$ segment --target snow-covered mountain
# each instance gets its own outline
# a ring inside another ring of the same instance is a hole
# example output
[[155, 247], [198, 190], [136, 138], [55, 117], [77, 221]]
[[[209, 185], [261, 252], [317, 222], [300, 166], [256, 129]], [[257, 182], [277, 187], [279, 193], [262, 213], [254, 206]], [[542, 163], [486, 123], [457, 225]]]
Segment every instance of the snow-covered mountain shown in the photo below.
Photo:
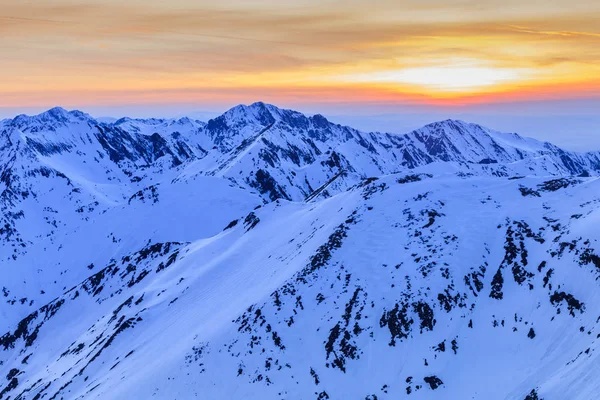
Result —
[[121, 119], [104, 123], [82, 112], [55, 108], [41, 114], [0, 121], [0, 299], [0, 380], [0, 399], [142, 398], [421, 399], [593, 399], [599, 391], [597, 350], [600, 262], [596, 224], [600, 216], [600, 152], [572, 153], [542, 142], [455, 120], [439, 121], [407, 134], [367, 133], [333, 123], [320, 115], [309, 116], [261, 103], [237, 106], [207, 123], [190, 119]]

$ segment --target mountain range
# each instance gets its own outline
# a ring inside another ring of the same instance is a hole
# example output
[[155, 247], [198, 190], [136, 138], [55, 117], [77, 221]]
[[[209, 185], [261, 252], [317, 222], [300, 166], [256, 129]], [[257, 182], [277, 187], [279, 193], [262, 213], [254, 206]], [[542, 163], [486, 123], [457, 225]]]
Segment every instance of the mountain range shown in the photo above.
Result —
[[600, 217], [600, 151], [570, 152], [548, 143], [456, 120], [439, 121], [403, 135], [358, 130], [330, 122], [321, 115], [308, 116], [260, 102], [237, 106], [206, 122], [187, 118], [98, 120], [82, 112], [54, 108], [35, 116], [20, 115], [0, 123], [0, 399], [186, 399], [190, 398], [297, 399], [594, 399], [600, 391], [598, 348], [600, 254], [596, 224]]

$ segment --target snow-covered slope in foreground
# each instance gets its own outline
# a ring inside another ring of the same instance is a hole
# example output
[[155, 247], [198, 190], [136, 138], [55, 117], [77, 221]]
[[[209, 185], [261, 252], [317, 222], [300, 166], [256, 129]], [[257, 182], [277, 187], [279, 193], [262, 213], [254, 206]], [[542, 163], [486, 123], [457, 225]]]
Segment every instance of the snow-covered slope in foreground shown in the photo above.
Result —
[[[600, 232], [600, 181], [594, 175], [596, 153], [571, 154], [546, 144], [456, 121], [443, 121], [406, 135], [365, 134], [312, 117], [262, 104], [232, 109], [216, 122], [123, 119], [111, 124], [100, 123], [85, 114], [54, 109], [40, 116], [2, 121], [1, 203], [5, 225], [0, 229], [2, 288], [0, 350], [0, 399], [242, 398], [247, 399], [594, 399], [600, 391], [598, 350], [600, 291]], [[258, 169], [267, 174], [255, 184]]]
[[545, 398], [591, 399], [598, 393], [598, 319], [600, 260], [597, 254], [600, 182], [596, 179], [545, 181], [538, 179], [471, 178], [392, 175], [375, 180], [318, 203], [274, 202], [250, 213], [216, 236], [188, 243], [156, 243], [101, 266], [91, 276], [28, 317], [1, 338], [3, 368], [9, 376], [4, 396], [31, 398], [40, 393], [50, 398], [348, 398], [457, 398], [524, 399], [534, 391]]

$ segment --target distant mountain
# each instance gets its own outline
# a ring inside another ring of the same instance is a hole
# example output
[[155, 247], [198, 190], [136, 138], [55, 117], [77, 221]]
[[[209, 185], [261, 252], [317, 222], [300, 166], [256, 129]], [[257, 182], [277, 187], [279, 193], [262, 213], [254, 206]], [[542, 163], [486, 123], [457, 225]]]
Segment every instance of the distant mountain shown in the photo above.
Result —
[[2, 122], [3, 135], [10, 135], [14, 130], [35, 153], [45, 157], [73, 153], [83, 158], [105, 156], [112, 162], [105, 168], [118, 167], [127, 175], [159, 163], [161, 168], [188, 163], [181, 176], [206, 175], [225, 177], [244, 187], [255, 190], [268, 200], [279, 198], [299, 200], [307, 197], [318, 187], [342, 172], [353, 177], [349, 182], [356, 183], [357, 179], [402, 171], [442, 163], [451, 163], [451, 168], [464, 171], [505, 176], [517, 174], [561, 176], [598, 173], [600, 169], [600, 152], [580, 153], [563, 151], [558, 147], [514, 134], [503, 134], [472, 124], [451, 120], [437, 122], [405, 135], [366, 133], [332, 123], [320, 115], [308, 117], [300, 113], [261, 103], [255, 103], [249, 106], [240, 105], [205, 123], [187, 118], [173, 119], [138, 119], [122, 118], [111, 123], [101, 123], [84, 113], [56, 108], [32, 117], [22, 115]]
[[591, 399], [600, 389], [593, 375], [597, 361], [600, 260], [596, 222], [600, 215], [600, 152], [571, 153], [547, 143], [454, 120], [436, 122], [408, 134], [367, 133], [333, 123], [320, 115], [309, 116], [263, 103], [238, 106], [207, 122], [187, 118], [98, 120], [82, 112], [54, 108], [36, 116], [22, 116], [0, 121], [0, 328], [0, 399], [132, 398], [371, 399]]

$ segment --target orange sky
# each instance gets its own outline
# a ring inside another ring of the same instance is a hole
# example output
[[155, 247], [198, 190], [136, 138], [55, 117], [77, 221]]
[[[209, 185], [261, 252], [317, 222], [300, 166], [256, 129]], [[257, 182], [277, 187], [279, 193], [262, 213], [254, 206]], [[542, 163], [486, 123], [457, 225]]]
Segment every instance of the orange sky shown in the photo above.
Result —
[[0, 108], [43, 107], [59, 104], [68, 107], [168, 104], [193, 104], [200, 109], [210, 109], [212, 105], [234, 104], [262, 100], [278, 104], [342, 103], [430, 104], [455, 105], [480, 103], [600, 97], [600, 2], [589, 0], [487, 0], [483, 1], [401, 0], [362, 1], [350, 0], [306, 0], [299, 2], [275, 0], [166, 1], [150, 0], [54, 0], [34, 1], [0, 0]]

